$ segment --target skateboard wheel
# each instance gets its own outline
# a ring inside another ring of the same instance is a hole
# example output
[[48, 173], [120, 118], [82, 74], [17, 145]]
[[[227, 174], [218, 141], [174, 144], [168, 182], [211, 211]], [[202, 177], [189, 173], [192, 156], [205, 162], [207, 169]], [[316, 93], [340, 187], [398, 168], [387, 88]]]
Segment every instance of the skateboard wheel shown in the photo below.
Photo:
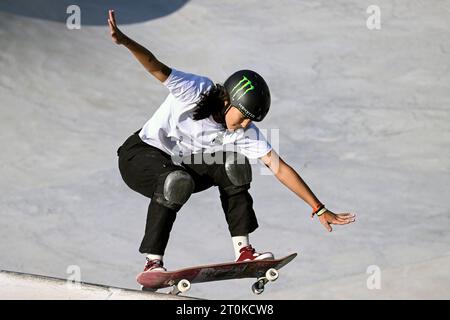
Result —
[[261, 294], [262, 292], [263, 294], [264, 289], [264, 285], [258, 281], [259, 282], [255, 282], [252, 286], [252, 292], [257, 295]]
[[185, 279], [183, 279], [179, 281], [177, 285], [178, 290], [183, 293], [183, 292], [187, 292], [191, 287], [191, 283], [187, 280]]
[[279, 276], [279, 272], [276, 269], [272, 268], [268, 270], [267, 270], [265, 275], [268, 281], [273, 281], [277, 280]]

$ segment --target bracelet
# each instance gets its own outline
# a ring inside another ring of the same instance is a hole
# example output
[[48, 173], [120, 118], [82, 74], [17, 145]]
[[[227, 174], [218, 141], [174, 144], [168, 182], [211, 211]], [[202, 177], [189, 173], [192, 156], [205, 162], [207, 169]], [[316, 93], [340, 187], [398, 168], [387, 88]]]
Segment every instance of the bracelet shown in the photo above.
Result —
[[322, 203], [318, 203], [320, 204], [315, 207], [313, 207], [313, 214], [315, 214], [321, 210], [321, 209], [325, 207]]
[[327, 211], [328, 211], [324, 206], [323, 208], [319, 210], [316, 214], [318, 215], [316, 216], [320, 216]]

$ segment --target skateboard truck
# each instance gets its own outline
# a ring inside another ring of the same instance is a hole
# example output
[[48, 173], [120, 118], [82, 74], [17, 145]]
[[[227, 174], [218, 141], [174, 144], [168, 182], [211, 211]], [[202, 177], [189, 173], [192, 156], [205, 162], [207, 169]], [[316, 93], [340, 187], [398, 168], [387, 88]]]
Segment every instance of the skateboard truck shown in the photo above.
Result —
[[262, 293], [264, 290], [265, 284], [277, 280], [279, 276], [279, 272], [275, 268], [271, 268], [266, 271], [265, 276], [259, 277], [255, 283], [253, 284], [251, 288], [253, 293], [258, 295]]
[[184, 293], [190, 290], [191, 286], [191, 285], [190, 281], [186, 279], [182, 279], [177, 283], [174, 282], [176, 281], [171, 281], [172, 289], [168, 294], [177, 295], [181, 293]]

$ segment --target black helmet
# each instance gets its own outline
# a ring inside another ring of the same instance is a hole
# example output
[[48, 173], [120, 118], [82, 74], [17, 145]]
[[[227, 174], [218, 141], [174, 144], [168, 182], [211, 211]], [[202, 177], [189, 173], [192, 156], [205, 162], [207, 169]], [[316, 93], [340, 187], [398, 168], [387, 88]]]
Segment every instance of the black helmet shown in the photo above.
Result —
[[240, 110], [242, 114], [253, 121], [259, 121], [263, 120], [269, 110], [271, 101], [269, 89], [264, 79], [260, 75], [253, 71], [249, 70], [240, 70], [231, 75], [225, 82], [224, 86], [229, 95], [231, 105]]

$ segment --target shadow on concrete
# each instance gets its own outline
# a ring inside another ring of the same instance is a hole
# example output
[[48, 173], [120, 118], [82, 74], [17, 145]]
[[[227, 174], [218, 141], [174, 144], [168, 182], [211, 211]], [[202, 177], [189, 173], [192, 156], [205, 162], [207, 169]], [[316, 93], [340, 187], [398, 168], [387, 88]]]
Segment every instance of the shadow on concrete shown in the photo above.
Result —
[[68, 16], [67, 9], [70, 5], [78, 5], [81, 10], [81, 25], [103, 25], [107, 24], [107, 15], [108, 9], [115, 9], [118, 24], [128, 24], [141, 22], [163, 17], [172, 13], [183, 7], [189, 0], [136, 0], [132, 1], [126, 0], [26, 0], [0, 0], [0, 11], [11, 13], [17, 15], [65, 23]]

